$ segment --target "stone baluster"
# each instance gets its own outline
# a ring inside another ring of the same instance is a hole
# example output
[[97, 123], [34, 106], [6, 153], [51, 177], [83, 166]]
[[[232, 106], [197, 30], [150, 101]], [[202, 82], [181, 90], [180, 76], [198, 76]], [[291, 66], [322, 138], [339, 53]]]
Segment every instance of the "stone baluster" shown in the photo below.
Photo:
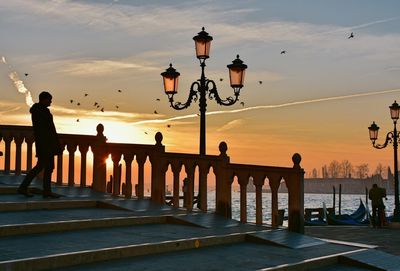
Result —
[[272, 223], [272, 227], [275, 228], [279, 226], [278, 197], [278, 191], [282, 177], [280, 175], [276, 174], [268, 174], [269, 186], [270, 186], [271, 194], [271, 211]]
[[79, 149], [81, 156], [81, 161], [80, 180], [80, 186], [82, 187], [86, 187], [86, 180], [87, 162], [87, 154], [89, 147], [89, 145], [84, 143], [79, 145]]
[[173, 195], [172, 202], [174, 207], [179, 208], [179, 201], [180, 195], [179, 191], [180, 185], [180, 178], [181, 164], [177, 162], [175, 162], [171, 164], [171, 168], [173, 173]]
[[207, 211], [207, 194], [208, 196], [207, 187], [207, 176], [209, 172], [209, 167], [207, 163], [203, 162], [199, 164], [199, 187], [198, 200], [199, 204], [198, 205], [201, 210], [205, 212]]
[[114, 151], [111, 153], [113, 164], [113, 189], [112, 193], [115, 197], [116, 196], [120, 195], [121, 189], [121, 175], [120, 177], [121, 172], [119, 168], [119, 162], [121, 159], [122, 154], [123, 153]]
[[131, 198], [132, 196], [132, 171], [131, 166], [132, 168], [132, 163], [134, 156], [134, 154], [132, 153], [124, 153], [124, 159], [126, 168], [125, 185], [125, 191], [123, 191], [125, 195], [125, 198]]
[[74, 181], [75, 175], [74, 177], [75, 161], [75, 152], [77, 148], [77, 144], [73, 143], [69, 143], [71, 144], [67, 144], [67, 150], [69, 154], [68, 171], [68, 185], [70, 186], [74, 186]]
[[232, 216], [231, 191], [231, 187], [233, 179], [232, 172], [228, 171], [227, 167], [229, 163], [229, 158], [226, 153], [228, 148], [226, 142], [221, 142], [219, 145], [220, 154], [219, 159], [216, 164], [216, 168], [214, 170], [216, 177], [216, 213], [230, 219]]
[[186, 199], [186, 206], [184, 206], [187, 210], [191, 211], [193, 208], [194, 189], [195, 167], [194, 163], [190, 161], [190, 162], [185, 163], [185, 171], [187, 175], [188, 184], [187, 188]]
[[253, 182], [255, 186], [256, 195], [256, 224], [260, 225], [263, 223], [262, 214], [262, 188], [264, 184], [264, 176], [262, 175], [256, 174], [258, 175], [253, 176]]
[[61, 153], [57, 155], [57, 175], [56, 179], [57, 185], [62, 185], [63, 183], [63, 152], [65, 147], [65, 143], [61, 142], [62, 153], [61, 151]]
[[32, 153], [33, 155], [32, 148], [34, 140], [34, 139], [33, 135], [31, 135], [26, 137], [25, 136], [25, 141], [27, 144], [27, 159], [26, 170], [29, 171], [32, 169]]
[[24, 138], [22, 135], [16, 135], [14, 138], [15, 146], [16, 144], [15, 157], [15, 173], [16, 175], [20, 175], [21, 173], [21, 168], [22, 160], [21, 162], [22, 149], [22, 145]]
[[249, 177], [247, 173], [246, 172], [242, 172], [238, 174], [238, 182], [240, 186], [240, 221], [243, 223], [247, 223], [247, 186], [249, 182]]
[[5, 174], [9, 174], [10, 172], [11, 151], [11, 143], [13, 139], [13, 136], [6, 134], [7, 135], [3, 135], [3, 139], [5, 142], [5, 146], [4, 163], [4, 170]]
[[138, 182], [137, 195], [136, 195], [139, 199], [143, 199], [144, 197], [144, 165], [147, 157], [146, 156], [144, 153], [141, 153], [136, 155], [136, 159], [138, 166]]

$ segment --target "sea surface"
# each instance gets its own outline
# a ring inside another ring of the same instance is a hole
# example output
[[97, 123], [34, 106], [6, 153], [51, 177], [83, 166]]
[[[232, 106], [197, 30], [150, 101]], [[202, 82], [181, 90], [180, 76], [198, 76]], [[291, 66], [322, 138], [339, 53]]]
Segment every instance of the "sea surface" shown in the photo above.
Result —
[[[333, 194], [304, 194], [304, 208], [322, 208], [324, 202], [327, 208], [333, 208]], [[366, 196], [364, 195], [342, 194], [341, 201], [341, 214], [351, 214], [359, 207], [360, 199], [366, 204]], [[271, 224], [271, 193], [262, 193], [263, 223]], [[248, 222], [255, 222], [255, 215], [256, 211], [255, 200], [255, 193], [247, 193], [247, 214]], [[232, 192], [232, 218], [240, 221], [240, 192]], [[285, 193], [278, 193], [278, 209], [285, 209], [285, 216], [288, 216], [288, 195]], [[384, 201], [386, 214], [390, 216], [393, 212], [394, 206], [394, 196], [390, 195]], [[215, 193], [208, 193], [208, 209], [211, 210], [215, 209]], [[336, 214], [339, 212], [339, 198], [336, 194], [335, 210]], [[368, 200], [368, 204], [370, 207], [370, 203]]]

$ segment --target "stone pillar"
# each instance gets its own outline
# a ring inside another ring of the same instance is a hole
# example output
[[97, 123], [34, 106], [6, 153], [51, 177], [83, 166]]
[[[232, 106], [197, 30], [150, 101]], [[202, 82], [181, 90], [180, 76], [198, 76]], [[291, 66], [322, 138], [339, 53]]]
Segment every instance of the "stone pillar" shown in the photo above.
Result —
[[151, 169], [152, 174], [151, 179], [151, 201], [161, 204], [165, 204], [165, 171], [166, 163], [161, 157], [165, 151], [164, 147], [162, 144], [163, 135], [158, 131], [155, 136], [156, 143], [154, 149], [153, 153], [150, 155]]
[[269, 176], [268, 174], [269, 183], [271, 191], [271, 205], [272, 223], [272, 227], [276, 229], [279, 225], [279, 221], [278, 202], [278, 191], [282, 177], [278, 175], [276, 175], [270, 174]]
[[180, 195], [179, 191], [180, 183], [180, 177], [181, 165], [177, 162], [171, 164], [171, 168], [173, 173], [173, 194], [172, 203], [174, 207], [179, 208], [179, 203]]
[[237, 176], [240, 187], [240, 221], [243, 223], [247, 223], [247, 186], [249, 181], [249, 177], [245, 174], [242, 173]]
[[304, 170], [300, 166], [301, 158], [300, 154], [295, 153], [292, 158], [294, 164], [293, 169], [294, 172], [289, 176], [289, 182], [286, 182], [288, 189], [289, 196], [289, 200], [288, 229], [293, 232], [304, 233]]
[[132, 163], [134, 156], [134, 155], [130, 153], [128, 154], [124, 153], [124, 158], [126, 170], [125, 181], [125, 190], [124, 192], [125, 198], [131, 198], [132, 196], [132, 171], [131, 166], [132, 168]]
[[81, 161], [80, 180], [80, 186], [82, 187], [86, 187], [86, 182], [87, 158], [87, 154], [89, 146], [88, 144], [80, 144], [79, 146], [79, 150], [81, 154]]
[[219, 144], [220, 155], [219, 156], [219, 161], [216, 163], [216, 167], [214, 171], [216, 176], [216, 213], [230, 219], [232, 217], [231, 190], [232, 179], [233, 177], [227, 168], [229, 164], [229, 158], [226, 153], [227, 151], [227, 145], [224, 141]]
[[5, 174], [9, 174], [10, 173], [10, 169], [11, 151], [11, 144], [13, 137], [10, 135], [3, 135], [3, 139], [5, 142], [5, 147], [4, 162], [5, 164], [4, 168], [4, 172]]
[[22, 145], [24, 137], [20, 135], [14, 137], [14, 141], [16, 146], [16, 152], [15, 150], [16, 155], [15, 160], [15, 174], [17, 175], [21, 175], [21, 166], [22, 162], [21, 161], [22, 149]]
[[74, 186], [75, 182], [74, 183], [75, 174], [74, 170], [75, 166], [74, 161], [75, 163], [75, 153], [77, 146], [75, 143], [69, 143], [71, 144], [67, 144], [67, 150], [69, 155], [68, 170], [68, 185], [70, 186]]
[[112, 152], [113, 170], [113, 186], [112, 193], [115, 197], [116, 196], [120, 195], [121, 189], [121, 168], [119, 164], [120, 159], [122, 154], [119, 152]]
[[64, 143], [61, 142], [62, 153], [61, 151], [61, 153], [57, 155], [57, 179], [56, 181], [58, 185], [62, 185], [63, 181], [63, 151], [65, 147]]
[[27, 136], [26, 138], [25, 136], [25, 141], [27, 144], [27, 157], [26, 170], [29, 171], [32, 169], [32, 154], [33, 156], [32, 148], [34, 140], [34, 137], [32, 136]]
[[262, 214], [262, 188], [264, 184], [264, 176], [256, 175], [258, 176], [253, 176], [253, 182], [255, 186], [256, 190], [256, 224], [260, 225], [263, 223]]
[[207, 205], [207, 198], [208, 194], [207, 187], [207, 176], [209, 172], [209, 168], [207, 164], [203, 162], [204, 163], [200, 163], [199, 168], [199, 186], [198, 201], [198, 205], [200, 209], [204, 212], [206, 212], [208, 208]]
[[144, 154], [137, 154], [136, 157], [137, 162], [138, 166], [138, 184], [137, 195], [136, 195], [139, 199], [143, 199], [144, 197], [144, 166], [146, 159], [146, 155]]

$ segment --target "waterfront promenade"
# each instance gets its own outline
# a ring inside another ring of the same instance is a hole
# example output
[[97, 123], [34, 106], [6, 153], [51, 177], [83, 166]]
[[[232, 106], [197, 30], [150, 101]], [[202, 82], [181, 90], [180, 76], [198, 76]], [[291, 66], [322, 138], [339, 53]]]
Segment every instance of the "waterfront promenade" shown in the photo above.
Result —
[[315, 270], [400, 270], [400, 257], [380, 251], [369, 245], [329, 241], [292, 232], [282, 228], [274, 229], [267, 225], [258, 225], [243, 223], [214, 214], [188, 210], [153, 203], [147, 199], [127, 199], [93, 191], [89, 188], [54, 186], [53, 191], [61, 195], [59, 199], [50, 200], [41, 198], [40, 184], [34, 184], [35, 197], [28, 199], [16, 193], [16, 189], [22, 177], [0, 177], [0, 270], [159, 270], [307, 270], [311, 268]]

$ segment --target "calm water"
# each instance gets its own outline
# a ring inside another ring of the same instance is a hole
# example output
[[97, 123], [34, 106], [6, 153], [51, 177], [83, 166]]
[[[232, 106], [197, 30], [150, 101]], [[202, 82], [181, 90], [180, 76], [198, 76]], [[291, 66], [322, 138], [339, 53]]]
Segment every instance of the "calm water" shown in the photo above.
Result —
[[[333, 195], [329, 194], [305, 194], [304, 199], [304, 208], [319, 208], [323, 206], [323, 202], [325, 202], [327, 208], [333, 207]], [[361, 198], [365, 205], [365, 195], [347, 195], [342, 195], [341, 212], [343, 214], [350, 214], [357, 209]], [[263, 223], [271, 223], [271, 193], [262, 193], [263, 211]], [[255, 193], [247, 193], [247, 214], [249, 222], [255, 222]], [[232, 192], [232, 219], [240, 220], [240, 192]], [[287, 207], [288, 203], [288, 198], [287, 194], [283, 193], [278, 195], [279, 209], [285, 209], [285, 217], [288, 213]], [[393, 211], [394, 205], [394, 197], [389, 195], [388, 200], [384, 200], [386, 208], [386, 212], [389, 216]], [[215, 209], [215, 193], [209, 193], [208, 198], [208, 202], [209, 210]], [[338, 195], [336, 195], [336, 214], [338, 211]]]

